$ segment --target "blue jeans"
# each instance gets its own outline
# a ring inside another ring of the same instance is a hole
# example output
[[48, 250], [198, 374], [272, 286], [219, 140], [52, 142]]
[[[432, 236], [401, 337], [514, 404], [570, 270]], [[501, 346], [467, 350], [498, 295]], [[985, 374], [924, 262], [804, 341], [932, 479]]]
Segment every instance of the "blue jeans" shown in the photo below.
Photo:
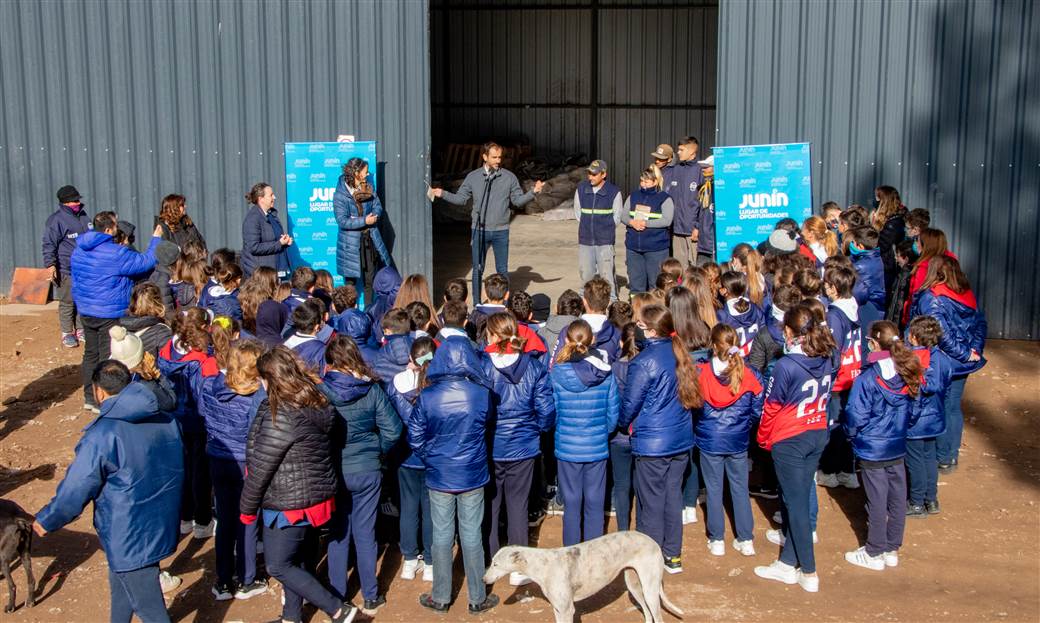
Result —
[[815, 490], [813, 478], [828, 437], [826, 429], [808, 431], [776, 443], [772, 449], [773, 460], [781, 490], [782, 529], [786, 540], [780, 555], [780, 560], [789, 565], [801, 568], [804, 573], [816, 573], [810, 518], [810, 492]]
[[937, 438], [928, 438], [926, 439], [907, 439], [906, 444], [907, 453], [905, 459], [909, 482], [909, 502], [914, 505], [921, 505], [928, 501], [937, 501], [938, 462], [936, 458]]
[[629, 282], [629, 289], [631, 294], [646, 292], [655, 287], [657, 277], [660, 271], [661, 263], [668, 258], [668, 250], [641, 252], [637, 252], [626, 248], [626, 264]]
[[317, 537], [317, 529], [309, 525], [299, 525], [282, 527], [263, 525], [263, 534], [265, 563], [269, 574], [283, 585], [284, 602], [281, 618], [287, 621], [302, 621], [302, 604], [304, 599], [322, 610], [331, 617], [342, 607], [342, 602], [321, 584], [308, 569], [308, 554], [312, 549], [311, 545]]
[[613, 481], [613, 502], [616, 515], [617, 529], [623, 531], [630, 530], [632, 502], [634, 493], [633, 486], [633, 471], [634, 463], [630, 444], [613, 443], [609, 444], [611, 470]]
[[680, 557], [682, 549], [682, 507], [681, 500], [682, 476], [689, 458], [688, 451], [676, 455], [664, 457], [649, 457], [637, 456], [636, 460], [637, 530], [653, 538], [660, 546], [665, 558]]
[[937, 438], [936, 454], [938, 463], [947, 464], [958, 459], [963, 432], [964, 417], [961, 405], [963, 393], [968, 375], [954, 377], [947, 391], [944, 404], [945, 411], [946, 431]]
[[604, 529], [603, 509], [606, 490], [606, 460], [581, 463], [562, 460], [558, 461], [558, 476], [559, 488], [564, 504], [563, 527], [563, 546], [570, 546], [602, 536]]
[[217, 520], [214, 546], [216, 557], [217, 582], [224, 584], [230, 583], [236, 574], [242, 585], [248, 585], [256, 579], [256, 570], [258, 523], [244, 524], [239, 519], [239, 501], [244, 481], [245, 463], [240, 463], [232, 459], [212, 457], [208, 459], [215, 495]]
[[[143, 623], [170, 623], [159, 581], [159, 568], [157, 564], [127, 572], [115, 572], [109, 569], [110, 597], [110, 623], [129, 623], [135, 613]], [[89, 614], [84, 618], [90, 618]]]
[[363, 599], [374, 600], [378, 595], [378, 585], [376, 575], [376, 562], [378, 555], [378, 546], [375, 535], [375, 525], [380, 496], [381, 473], [376, 471], [342, 475], [346, 492], [339, 497], [336, 514], [330, 526], [331, 530], [327, 555], [329, 581], [334, 593], [342, 600], [346, 600], [347, 579], [350, 565], [350, 544], [352, 539], [357, 556], [357, 568]]
[[420, 534], [424, 561], [432, 565], [432, 558], [430, 550], [432, 543], [432, 527], [429, 491], [426, 486], [425, 470], [401, 466], [398, 470], [398, 477], [400, 493], [400, 515], [399, 520], [400, 538], [399, 547], [405, 560], [415, 560], [420, 553]]
[[694, 507], [698, 506], [698, 500], [700, 489], [700, 484], [701, 476], [699, 472], [699, 463], [698, 458], [699, 452], [697, 448], [692, 448], [689, 452], [689, 460], [687, 468], [684, 473], [683, 494], [683, 507]]
[[462, 554], [470, 605], [479, 605], [485, 601], [486, 589], [483, 579], [485, 568], [484, 551], [482, 541], [482, 522], [484, 514], [484, 493], [482, 487], [467, 492], [455, 494], [429, 490], [433, 538], [432, 548], [434, 571], [434, 578], [431, 598], [438, 603], [447, 604], [451, 601], [453, 566], [452, 550], [455, 539], [455, 526], [457, 515], [460, 546]]
[[727, 455], [717, 455], [700, 451], [700, 467], [703, 474], [707, 491], [707, 506], [706, 521], [709, 540], [723, 540], [725, 533], [725, 514], [723, 506], [723, 475], [729, 484], [730, 494], [733, 508], [736, 538], [741, 541], [750, 541], [753, 537], [753, 523], [748, 486], [748, 465], [747, 452]]
[[482, 300], [482, 281], [485, 270], [479, 270], [480, 264], [485, 260], [489, 248], [493, 249], [495, 261], [495, 271], [508, 278], [509, 229], [483, 232], [483, 249], [479, 243], [480, 232], [474, 228], [471, 232], [471, 251], [473, 268], [471, 297], [475, 304]]

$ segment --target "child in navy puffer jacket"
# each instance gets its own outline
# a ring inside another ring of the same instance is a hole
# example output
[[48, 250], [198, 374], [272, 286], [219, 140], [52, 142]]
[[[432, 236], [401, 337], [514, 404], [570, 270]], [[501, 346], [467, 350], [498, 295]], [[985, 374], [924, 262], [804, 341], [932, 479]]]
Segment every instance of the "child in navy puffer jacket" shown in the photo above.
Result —
[[744, 365], [738, 345], [739, 338], [734, 328], [718, 323], [711, 332], [711, 360], [697, 365], [700, 392], [704, 401], [703, 408], [695, 426], [696, 443], [700, 451], [700, 465], [707, 491], [707, 511], [708, 549], [713, 555], [720, 556], [725, 554], [724, 532], [725, 524], [723, 505], [723, 477], [728, 481], [734, 514], [736, 538], [732, 546], [744, 556], [754, 556], [753, 523], [748, 488], [748, 448], [751, 425], [761, 411], [764, 395], [761, 378], [754, 369]]
[[868, 366], [854, 383], [846, 409], [845, 431], [851, 441], [856, 457], [860, 461], [863, 486], [867, 495], [868, 529], [866, 546], [846, 553], [845, 558], [851, 564], [878, 571], [898, 565], [898, 550], [902, 543], [906, 511], [906, 474], [904, 462], [907, 431], [915, 422], [911, 405], [920, 393], [922, 368], [918, 360], [900, 338], [897, 325], [888, 321], [877, 321], [870, 326], [868, 340], [869, 349]]
[[563, 544], [569, 546], [601, 536], [604, 528], [603, 511], [606, 489], [606, 476], [609, 436], [616, 430], [621, 398], [611, 368], [595, 345], [596, 337], [587, 321], [579, 319], [570, 324], [566, 332], [564, 345], [559, 351], [551, 373], [557, 416], [555, 439], [555, 455], [558, 461], [558, 481], [564, 505]]
[[[217, 582], [212, 592], [219, 599], [246, 599], [266, 591], [266, 581], [256, 579], [257, 524], [243, 524], [239, 518], [239, 500], [245, 476], [245, 450], [248, 431], [259, 405], [258, 394], [262, 394], [255, 363], [263, 353], [263, 347], [258, 342], [242, 341], [232, 345], [226, 361], [226, 371], [207, 377], [199, 373], [193, 377], [193, 390], [199, 412], [205, 423], [207, 436], [206, 449], [216, 502], [217, 521], [215, 543]], [[236, 587], [233, 579], [236, 575], [241, 583]]]
[[909, 341], [924, 370], [924, 380], [920, 395], [912, 405], [916, 422], [907, 432], [907, 450], [906, 461], [909, 485], [908, 517], [923, 517], [940, 512], [937, 495], [938, 462], [936, 450], [937, 439], [946, 429], [944, 406], [945, 397], [953, 377], [954, 363], [938, 346], [942, 336], [942, 327], [936, 319], [930, 316], [918, 316], [911, 321], [909, 327]]
[[754, 339], [765, 324], [765, 315], [761, 308], [750, 301], [747, 297], [747, 275], [733, 271], [728, 271], [722, 275], [722, 286], [719, 293], [725, 300], [725, 305], [717, 311], [718, 322], [728, 325], [735, 330], [739, 338], [738, 348], [742, 357], [747, 357], [751, 350]]
[[412, 580], [421, 572], [425, 581], [433, 581], [432, 550], [432, 528], [429, 491], [426, 486], [425, 465], [411, 450], [407, 438], [413, 412], [413, 406], [425, 381], [426, 372], [438, 345], [432, 338], [418, 338], [412, 343], [408, 367], [396, 375], [389, 385], [388, 394], [405, 428], [391, 463], [399, 466], [397, 473], [400, 495], [399, 529], [400, 533], [399, 547], [403, 558], [401, 579]]
[[236, 263], [230, 263], [222, 266], [219, 272], [214, 275], [217, 284], [210, 283], [204, 288], [199, 300], [198, 306], [206, 309], [216, 316], [226, 316], [241, 322], [243, 318], [241, 306], [238, 300], [238, 288], [241, 281], [242, 273], [241, 269]]
[[[552, 387], [545, 366], [531, 354], [524, 352], [525, 341], [519, 337], [517, 322], [511, 313], [501, 312], [489, 316], [485, 323], [485, 335], [488, 345], [484, 351], [489, 354], [483, 361], [485, 373], [492, 383], [492, 402], [494, 409], [494, 437], [492, 449], [494, 477], [491, 489], [489, 550], [492, 557], [499, 549], [498, 524], [503, 501], [507, 511], [507, 535], [511, 545], [528, 546], [528, 499], [536, 461], [540, 451], [540, 434], [552, 429], [555, 419]], [[518, 574], [510, 579], [517, 586], [523, 579]]]

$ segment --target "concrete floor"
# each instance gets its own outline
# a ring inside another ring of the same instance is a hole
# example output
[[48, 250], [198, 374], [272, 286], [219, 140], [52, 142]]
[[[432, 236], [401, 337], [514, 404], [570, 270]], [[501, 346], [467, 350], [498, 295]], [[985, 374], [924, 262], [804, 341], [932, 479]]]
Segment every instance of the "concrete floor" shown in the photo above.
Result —
[[[569, 288], [580, 292], [582, 282], [578, 273], [578, 221], [542, 221], [540, 216], [518, 215], [512, 219], [510, 234], [509, 266], [511, 287], [531, 293], [545, 293], [552, 299], [554, 307], [557, 296]], [[438, 302], [444, 284], [448, 279], [460, 277], [470, 281], [472, 270], [469, 224], [462, 223], [451, 226], [436, 226], [434, 230], [433, 259], [433, 297]], [[624, 300], [628, 294], [625, 263], [624, 227], [620, 225], [617, 229], [615, 264], [621, 296]], [[489, 250], [486, 263], [485, 276], [494, 273], [494, 253]]]

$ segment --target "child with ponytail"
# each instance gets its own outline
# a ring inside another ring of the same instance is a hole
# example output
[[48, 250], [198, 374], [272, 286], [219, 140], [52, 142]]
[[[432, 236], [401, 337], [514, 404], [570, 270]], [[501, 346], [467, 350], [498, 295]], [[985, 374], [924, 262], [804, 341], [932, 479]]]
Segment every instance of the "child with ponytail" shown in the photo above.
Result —
[[[491, 382], [492, 400], [496, 413], [492, 453], [493, 469], [489, 515], [490, 534], [488, 539], [490, 555], [494, 556], [500, 547], [499, 518], [504, 503], [506, 510], [508, 544], [526, 547], [528, 543], [528, 501], [536, 461], [540, 453], [540, 433], [550, 431], [556, 421], [551, 384], [546, 366], [531, 353], [525, 352], [526, 341], [519, 336], [517, 321], [511, 312], [499, 312], [488, 316], [484, 325], [487, 357], [483, 359], [484, 373]], [[529, 579], [517, 573], [510, 576], [510, 583], [515, 586], [528, 583]], [[602, 512], [602, 498], [598, 509]]]
[[207, 285], [200, 296], [198, 306], [207, 309], [215, 315], [227, 316], [241, 322], [243, 317], [241, 304], [238, 299], [238, 290], [243, 274], [241, 268], [234, 262], [214, 264], [213, 282]]
[[810, 512], [813, 477], [827, 441], [827, 405], [833, 380], [833, 356], [835, 344], [828, 330], [808, 306], [799, 303], [786, 312], [783, 323], [785, 355], [777, 361], [767, 387], [757, 437], [758, 444], [771, 452], [781, 490], [782, 548], [779, 559], [770, 565], [755, 567], [756, 576], [789, 584], [798, 584], [808, 592], [819, 592], [819, 579], [816, 573]]
[[712, 555], [721, 556], [725, 554], [725, 514], [723, 508], [723, 478], [728, 481], [734, 516], [736, 537], [731, 546], [745, 556], [754, 556], [753, 523], [748, 487], [748, 450], [750, 429], [762, 406], [763, 388], [760, 375], [752, 368], [745, 366], [738, 347], [739, 339], [734, 328], [719, 323], [710, 333], [711, 359], [696, 366], [703, 407], [695, 426], [696, 443], [699, 450], [700, 467], [707, 491], [707, 513], [708, 549]]
[[556, 363], [550, 371], [557, 419], [555, 435], [555, 453], [558, 469], [557, 480], [564, 507], [563, 520], [563, 544], [569, 546], [602, 536], [604, 529], [603, 511], [606, 492], [607, 460], [610, 454], [609, 437], [616, 429], [620, 403], [617, 381], [604, 354], [596, 346], [596, 335], [587, 321], [580, 319], [571, 323], [564, 335], [564, 344], [556, 354]]
[[817, 268], [821, 268], [824, 261], [829, 257], [839, 253], [837, 233], [828, 228], [824, 219], [818, 216], [811, 216], [804, 221], [801, 228], [802, 243], [799, 247], [798, 252], [814, 263]]
[[750, 352], [753, 341], [764, 324], [765, 318], [762, 308], [750, 301], [747, 296], [748, 288], [747, 276], [742, 273], [731, 271], [727, 271], [722, 275], [719, 293], [725, 301], [725, 305], [717, 312], [718, 322], [732, 327], [736, 332], [739, 338], [738, 348], [742, 357], [746, 357]]
[[919, 413], [912, 410], [912, 404], [919, 395], [922, 383], [922, 368], [918, 359], [901, 338], [897, 326], [890, 321], [877, 321], [870, 326], [868, 341], [870, 352], [867, 359], [868, 367], [855, 379], [846, 409], [845, 431], [860, 462], [863, 484], [867, 498], [868, 528], [865, 546], [846, 553], [845, 558], [851, 564], [878, 571], [898, 565], [898, 550], [902, 543], [906, 512], [906, 469], [904, 464], [907, 431]]
[[426, 486], [425, 465], [412, 451], [407, 440], [414, 402], [426, 384], [426, 372], [437, 348], [437, 343], [430, 337], [420, 337], [413, 342], [410, 348], [410, 356], [406, 369], [397, 374], [389, 385], [389, 396], [404, 426], [404, 431], [394, 453], [396, 458], [391, 462], [401, 465], [397, 471], [401, 505], [399, 515], [400, 549], [403, 559], [400, 577], [405, 580], [413, 580], [420, 572], [424, 581], [433, 582], [432, 556], [430, 550], [432, 543], [432, 529], [429, 492]]
[[685, 344], [676, 334], [671, 314], [664, 306], [650, 305], [642, 309], [637, 326], [647, 336], [643, 349], [629, 364], [618, 425], [631, 433], [632, 452], [636, 459], [637, 529], [655, 540], [662, 548], [666, 570], [670, 573], [681, 573], [682, 527], [682, 480], [690, 450], [694, 445], [691, 410], [700, 408], [702, 403], [695, 367]]
[[938, 320], [930, 316], [918, 316], [909, 323], [909, 342], [923, 369], [924, 379], [920, 395], [912, 404], [914, 422], [907, 431], [907, 448], [906, 461], [909, 491], [907, 517], [920, 518], [941, 512], [937, 497], [938, 461], [937, 456], [937, 438], [947, 430], [943, 401], [953, 377], [954, 362], [938, 347], [944, 333]]
[[751, 302], [763, 309], [769, 309], [771, 302], [771, 284], [765, 278], [763, 271], [763, 258], [750, 244], [740, 243], [733, 248], [730, 263], [731, 270], [745, 274], [748, 284], [747, 295]]

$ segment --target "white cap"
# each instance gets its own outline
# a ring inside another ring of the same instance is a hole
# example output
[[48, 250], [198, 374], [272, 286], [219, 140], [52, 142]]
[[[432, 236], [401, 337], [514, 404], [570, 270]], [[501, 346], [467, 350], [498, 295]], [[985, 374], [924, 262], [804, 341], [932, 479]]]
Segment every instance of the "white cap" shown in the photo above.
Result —
[[141, 339], [136, 335], [128, 332], [126, 328], [118, 325], [110, 328], [109, 332], [111, 339], [111, 358], [124, 364], [127, 368], [131, 370], [139, 365], [143, 358], [144, 351]]

